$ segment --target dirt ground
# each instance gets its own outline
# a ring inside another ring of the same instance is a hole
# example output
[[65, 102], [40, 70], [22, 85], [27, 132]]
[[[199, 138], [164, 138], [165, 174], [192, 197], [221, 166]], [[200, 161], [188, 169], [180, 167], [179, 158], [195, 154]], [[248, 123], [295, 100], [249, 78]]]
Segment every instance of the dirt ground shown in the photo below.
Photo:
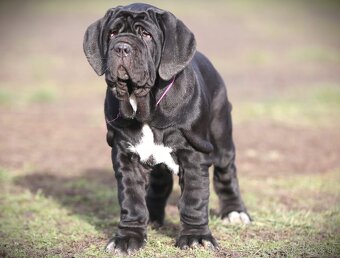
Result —
[[[222, 2], [185, 2], [173, 1], [167, 3], [153, 1], [155, 5], [170, 10], [183, 20], [196, 35], [199, 50], [203, 52], [211, 59], [226, 81], [230, 100], [233, 104], [234, 132], [240, 181], [246, 184], [241, 191], [252, 193], [263, 190], [263, 184], [251, 185], [252, 180], [282, 180], [296, 176], [322, 176], [335, 172], [338, 176], [340, 167], [340, 134], [339, 113], [340, 61], [339, 4], [335, 1], [321, 3], [304, 1], [273, 2], [260, 1]], [[105, 85], [103, 78], [98, 78], [88, 64], [82, 52], [83, 33], [89, 24], [103, 15], [106, 9], [125, 2], [100, 1], [96, 4], [89, 1], [44, 1], [28, 1], [20, 4], [14, 1], [0, 4], [0, 129], [0, 167], [18, 177], [17, 185], [34, 193], [41, 189], [45, 195], [62, 200], [62, 195], [86, 195], [86, 193], [63, 186], [75, 179], [83, 178], [102, 186], [114, 184], [111, 172], [110, 150], [105, 141], [105, 127], [103, 113], [103, 104]], [[108, 215], [101, 211], [101, 201], [91, 206], [60, 201], [61, 204], [80, 214], [88, 213], [96, 215], [98, 219], [104, 219]], [[297, 209], [301, 208], [288, 192], [277, 192], [283, 205]], [[326, 195], [323, 200], [338, 206], [339, 196], [339, 187], [332, 196]], [[317, 94], [316, 101], [309, 105], [312, 88], [326, 92], [331, 88], [331, 94]], [[75, 243], [65, 249], [75, 253], [83, 249], [88, 242]], [[265, 109], [262, 113], [248, 113], [248, 105], [252, 110]], [[108, 235], [112, 227], [106, 228], [98, 227]], [[170, 203], [168, 211], [175, 209], [175, 203]], [[243, 255], [231, 252], [227, 254], [235, 257]], [[12, 256], [3, 248], [3, 256]], [[269, 116], [265, 108], [274, 110]], [[102, 244], [103, 238], [92, 242]], [[73, 256], [61, 252], [61, 256]]]

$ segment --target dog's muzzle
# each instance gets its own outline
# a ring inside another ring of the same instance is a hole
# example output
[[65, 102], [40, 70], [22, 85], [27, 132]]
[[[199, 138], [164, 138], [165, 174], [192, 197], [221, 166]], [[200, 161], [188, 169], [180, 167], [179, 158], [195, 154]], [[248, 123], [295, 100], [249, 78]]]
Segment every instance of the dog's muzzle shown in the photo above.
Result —
[[132, 50], [132, 46], [127, 43], [122, 42], [118, 42], [114, 47], [114, 50], [118, 56], [118, 57], [127, 58], [127, 57], [131, 56]]

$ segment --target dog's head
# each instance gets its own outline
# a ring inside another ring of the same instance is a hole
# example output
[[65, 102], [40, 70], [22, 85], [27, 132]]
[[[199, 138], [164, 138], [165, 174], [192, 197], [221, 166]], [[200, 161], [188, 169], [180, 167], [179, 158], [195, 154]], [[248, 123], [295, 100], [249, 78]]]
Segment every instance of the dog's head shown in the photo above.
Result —
[[117, 84], [122, 84], [129, 85], [128, 90], [128, 94], [133, 94], [142, 96], [146, 95], [154, 84], [158, 76], [165, 81], [169, 81], [174, 76], [185, 68], [192, 58], [196, 50], [196, 43], [193, 33], [179, 20], [171, 13], [146, 4], [133, 4], [124, 7], [120, 6], [108, 10], [104, 17], [95, 22], [89, 26], [85, 34], [83, 45], [85, 54], [90, 64], [98, 75], [102, 75], [105, 73], [107, 81]]

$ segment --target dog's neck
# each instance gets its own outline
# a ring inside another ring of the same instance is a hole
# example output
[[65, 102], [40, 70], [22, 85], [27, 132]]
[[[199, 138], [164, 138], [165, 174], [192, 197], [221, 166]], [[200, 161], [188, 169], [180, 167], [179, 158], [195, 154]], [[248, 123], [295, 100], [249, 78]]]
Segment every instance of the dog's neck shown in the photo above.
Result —
[[[154, 95], [150, 93], [150, 88], [146, 89], [144, 92], [139, 89], [135, 89], [130, 92], [128, 85], [124, 82], [111, 83], [107, 81], [108, 84], [112, 89], [113, 94], [115, 98], [119, 100], [119, 116], [126, 119], [134, 119], [134, 118], [138, 121], [143, 123], [151, 121], [152, 115], [153, 106], [155, 102], [156, 101], [155, 107], [156, 109], [161, 102], [166, 96], [174, 84], [176, 76], [174, 76], [170, 81], [165, 84], [161, 88], [157, 87], [157, 91], [158, 90], [162, 92], [161, 96], [159, 97], [157, 101], [155, 100], [151, 100], [150, 95]], [[146, 95], [144, 93], [147, 91]]]
[[156, 103], [156, 108], [159, 104], [169, 91], [173, 85], [176, 77], [175, 75], [171, 80], [170, 84], [168, 85], [163, 93], [159, 99]]

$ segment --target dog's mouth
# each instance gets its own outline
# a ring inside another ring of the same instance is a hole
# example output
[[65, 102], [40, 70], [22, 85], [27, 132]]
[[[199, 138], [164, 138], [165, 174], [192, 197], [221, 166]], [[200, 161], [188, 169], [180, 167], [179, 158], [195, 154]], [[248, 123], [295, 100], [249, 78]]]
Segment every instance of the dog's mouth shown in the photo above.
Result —
[[147, 85], [144, 85], [142, 86], [135, 82], [133, 80], [129, 74], [128, 70], [122, 65], [120, 65], [117, 70], [117, 81], [121, 86], [122, 87], [126, 87], [130, 96], [133, 94], [136, 96], [144, 96], [149, 93], [151, 87]]
[[126, 69], [122, 66], [122, 65], [118, 67], [117, 72], [117, 76], [118, 80], [122, 81], [126, 81], [125, 82], [129, 80], [130, 78], [130, 77]]
[[128, 73], [126, 67], [125, 69], [122, 65], [118, 67], [117, 72], [117, 80], [118, 84], [122, 86], [127, 88], [129, 95], [131, 95], [133, 91], [134, 88], [134, 84], [131, 79]]

